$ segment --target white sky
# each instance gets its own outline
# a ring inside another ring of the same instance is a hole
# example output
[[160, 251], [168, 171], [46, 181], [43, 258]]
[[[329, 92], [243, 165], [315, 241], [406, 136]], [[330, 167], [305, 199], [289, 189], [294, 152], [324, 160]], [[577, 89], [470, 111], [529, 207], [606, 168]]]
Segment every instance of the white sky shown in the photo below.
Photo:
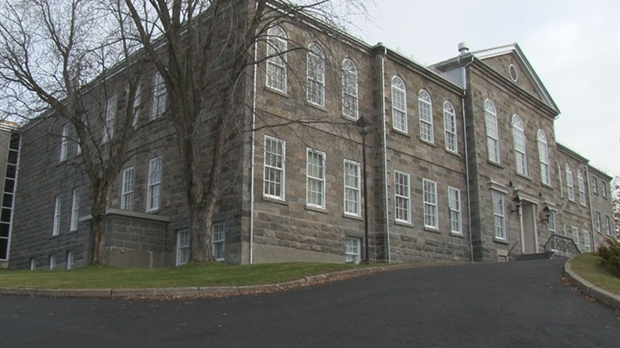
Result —
[[457, 43], [465, 41], [473, 51], [517, 42], [532, 65], [561, 111], [560, 118], [555, 122], [556, 140], [590, 160], [593, 166], [613, 176], [620, 175], [620, 73], [619, 22], [620, 0], [504, 0], [500, 1], [482, 0], [447, 0], [425, 1], [401, 0], [376, 0], [369, 10], [372, 19], [352, 18], [357, 28], [350, 31], [371, 45], [380, 42], [425, 65], [429, 65], [457, 55]]

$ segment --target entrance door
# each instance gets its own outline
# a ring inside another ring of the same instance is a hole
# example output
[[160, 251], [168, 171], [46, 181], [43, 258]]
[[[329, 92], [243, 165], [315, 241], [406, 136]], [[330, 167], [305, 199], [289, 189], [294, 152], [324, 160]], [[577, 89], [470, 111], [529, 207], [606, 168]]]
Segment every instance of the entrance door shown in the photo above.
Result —
[[523, 201], [522, 206], [522, 214], [521, 218], [522, 226], [522, 232], [523, 254], [532, 254], [537, 253], [536, 220], [536, 205], [529, 202]]

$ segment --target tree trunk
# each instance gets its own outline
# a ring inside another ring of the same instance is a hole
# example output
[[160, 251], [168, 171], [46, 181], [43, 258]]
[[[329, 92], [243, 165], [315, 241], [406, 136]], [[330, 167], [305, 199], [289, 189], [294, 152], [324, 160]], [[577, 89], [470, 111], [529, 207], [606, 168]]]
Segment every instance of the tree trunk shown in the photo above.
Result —
[[97, 186], [93, 188], [93, 201], [91, 209], [92, 219], [92, 230], [93, 236], [91, 264], [103, 266], [107, 264], [107, 222], [106, 213], [107, 195], [109, 186], [103, 185], [101, 186]]

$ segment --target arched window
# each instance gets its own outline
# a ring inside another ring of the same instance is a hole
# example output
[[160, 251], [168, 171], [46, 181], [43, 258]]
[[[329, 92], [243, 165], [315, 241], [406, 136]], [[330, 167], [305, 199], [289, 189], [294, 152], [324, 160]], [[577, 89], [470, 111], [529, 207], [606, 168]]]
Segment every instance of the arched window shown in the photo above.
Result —
[[429, 142], [434, 142], [433, 119], [432, 110], [432, 102], [431, 98], [429, 94], [426, 90], [422, 89], [419, 93], [418, 102], [419, 107], [420, 127], [420, 135], [422, 140]]
[[445, 138], [445, 146], [447, 151], [458, 153], [457, 128], [455, 110], [452, 104], [447, 100], [443, 105], [444, 120]]
[[578, 169], [577, 175], [579, 192], [580, 198], [580, 203], [583, 205], [587, 204], [586, 203], [585, 189], [584, 178], [581, 170]]
[[398, 130], [404, 132], [408, 132], [407, 119], [406, 92], [406, 88], [404, 83], [402, 79], [395, 75], [392, 79], [392, 105], [393, 127]]
[[546, 135], [544, 131], [539, 129], [537, 133], [538, 148], [539, 156], [540, 168], [541, 180], [543, 184], [551, 185], [551, 176], [549, 160], [548, 146], [547, 139]]
[[356, 119], [358, 118], [358, 72], [355, 63], [350, 59], [345, 59], [342, 64], [342, 109], [343, 115]]
[[499, 135], [498, 126], [498, 122], [496, 109], [494, 103], [490, 99], [486, 99], [484, 104], [485, 112], [485, 118], [487, 138], [488, 158], [491, 161], [497, 163], [501, 163], [500, 152]]
[[566, 174], [566, 180], [568, 195], [569, 199], [574, 201], [575, 197], [574, 187], [573, 180], [572, 170], [569, 164], [566, 164], [566, 170], [565, 168]]
[[523, 122], [519, 116], [515, 114], [512, 119], [512, 129], [515, 153], [515, 157], [516, 167], [517, 173], [524, 175], [528, 175], [528, 171], [526, 149], [526, 139], [525, 135]]
[[307, 61], [307, 98], [308, 102], [321, 106], [325, 106], [325, 56], [322, 49], [319, 45], [313, 43], [308, 46]]
[[268, 29], [267, 48], [267, 63], [266, 75], [267, 79], [266, 83], [268, 87], [275, 89], [282, 92], [286, 93], [287, 89], [287, 69], [286, 65], [287, 59], [287, 36], [284, 30], [280, 26], [275, 26]]

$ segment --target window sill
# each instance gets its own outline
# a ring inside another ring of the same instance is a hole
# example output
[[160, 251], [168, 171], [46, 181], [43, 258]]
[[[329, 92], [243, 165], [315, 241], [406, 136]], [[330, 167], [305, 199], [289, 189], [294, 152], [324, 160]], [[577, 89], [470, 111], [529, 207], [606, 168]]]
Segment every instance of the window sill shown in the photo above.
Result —
[[354, 117], [342, 114], [341, 116], [342, 118], [353, 122], [357, 122], [359, 119], [359, 115], [358, 117]]
[[549, 184], [545, 183], [541, 181], [541, 185], [544, 187], [546, 187], [552, 189], [554, 188]]
[[527, 175], [517, 172], [514, 173], [519, 177], [523, 178], [527, 180], [532, 181], [531, 177], [530, 177]]
[[264, 88], [265, 90], [283, 97], [288, 98], [289, 98], [288, 94], [284, 91], [279, 90], [275, 88], [264, 85], [266, 86]]
[[461, 158], [461, 156], [458, 152], [457, 150], [456, 152], [451, 150], [450, 150], [446, 148], [447, 149], [445, 149], [447, 153], [455, 156], [459, 158]]
[[441, 233], [439, 229], [435, 227], [429, 226], [424, 226], [424, 229], [422, 230], [426, 231], [439, 234]]
[[159, 212], [159, 208], [156, 209], [148, 210], [147, 209], [145, 213], [148, 214], [155, 214]]
[[314, 103], [307, 100], [306, 100], [305, 104], [310, 107], [312, 108], [320, 111], [326, 113], [328, 112], [324, 106], [317, 104]]
[[313, 211], [326, 214], [329, 212], [323, 207], [320, 207], [307, 205], [306, 204], [305, 209], [308, 210]]
[[460, 232], [455, 232], [451, 231], [450, 234], [450, 236], [461, 238], [465, 238], [464, 234]]
[[349, 214], [347, 213], [343, 213], [342, 217], [352, 219], [354, 220], [363, 221], [363, 220], [362, 216], [358, 215]]
[[495, 162], [489, 159], [487, 159], [487, 163], [491, 165], [499, 168], [504, 169], [504, 166], [497, 162]]
[[267, 196], [264, 196], [263, 194], [262, 199], [263, 201], [268, 202], [284, 205], [288, 206], [288, 202], [285, 199]]
[[394, 220], [394, 224], [397, 225], [409, 227], [414, 227], [414, 225], [410, 222], [403, 221], [399, 220]]
[[492, 240], [496, 243], [508, 245], [510, 244], [508, 240], [507, 239], [497, 238], [499, 237], [494, 237], [494, 240]]
[[436, 149], [437, 145], [433, 142], [431, 142], [427, 140], [425, 140], [421, 138], [420, 137], [420, 142], [423, 144], [425, 144], [429, 146], [435, 147]]
[[392, 131], [393, 129], [394, 133], [399, 134], [406, 137], [411, 138], [410, 134], [407, 132], [397, 129], [393, 127], [392, 126]]

